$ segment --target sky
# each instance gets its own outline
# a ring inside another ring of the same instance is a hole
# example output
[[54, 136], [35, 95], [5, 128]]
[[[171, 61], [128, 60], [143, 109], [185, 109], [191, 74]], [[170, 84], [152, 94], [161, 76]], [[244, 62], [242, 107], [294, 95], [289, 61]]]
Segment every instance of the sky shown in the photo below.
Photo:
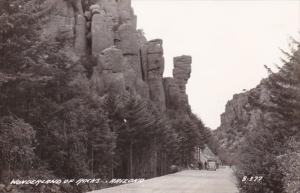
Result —
[[267, 65], [275, 69], [275, 65], [282, 65], [280, 59], [283, 55], [279, 49], [289, 50], [290, 37], [300, 41], [300, 0], [237, 0], [233, 1], [219, 0], [132, 0], [132, 5], [138, 18], [138, 28], [143, 30], [148, 40], [159, 38], [163, 39], [165, 63], [164, 77], [172, 76], [173, 62], [173, 56], [192, 55], [192, 72], [187, 87], [187, 92], [192, 111], [200, 117], [206, 126], [215, 129], [220, 125], [220, 116], [225, 110], [225, 106], [235, 93], [241, 93], [258, 85], [262, 78], [267, 77], [267, 72], [263, 65]]

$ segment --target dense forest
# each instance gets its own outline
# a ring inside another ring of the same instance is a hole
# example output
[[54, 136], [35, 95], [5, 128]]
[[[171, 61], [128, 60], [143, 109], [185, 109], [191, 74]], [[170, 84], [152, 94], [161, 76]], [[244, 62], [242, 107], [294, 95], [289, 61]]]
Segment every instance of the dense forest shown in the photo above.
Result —
[[[220, 145], [219, 154], [225, 162], [236, 165], [236, 173], [239, 179], [241, 192], [246, 193], [299, 193], [300, 189], [300, 89], [300, 44], [295, 40], [293, 40], [293, 47], [289, 53], [282, 50], [284, 56], [282, 59], [283, 63], [283, 67], [278, 67], [278, 72], [274, 73], [270, 68], [266, 66], [269, 76], [265, 79], [255, 88], [240, 94], [234, 95], [233, 99], [227, 103], [225, 113], [222, 114], [222, 124], [215, 133], [219, 141]], [[260, 176], [264, 179], [259, 183], [249, 181], [250, 177]]]
[[[211, 140], [211, 131], [205, 127], [200, 119], [192, 113], [189, 107], [178, 105], [172, 105], [164, 111], [149, 99], [130, 91], [120, 93], [113, 89], [107, 90], [104, 94], [100, 94], [90, 81], [95, 67], [95, 58], [91, 55], [87, 55], [75, 62], [67, 57], [61, 50], [68, 40], [61, 38], [54, 41], [41, 38], [40, 34], [43, 26], [47, 21], [48, 7], [44, 0], [0, 0], [0, 185], [0, 192], [22, 192], [26, 193], [41, 192], [81, 192], [93, 189], [94, 184], [79, 186], [70, 184], [58, 186], [54, 185], [40, 186], [12, 186], [7, 184], [13, 179], [48, 179], [101, 178], [105, 179], [120, 178], [149, 178], [168, 173], [170, 165], [174, 164], [184, 168], [193, 158], [193, 151], [195, 146], [203, 146]], [[106, 184], [98, 184], [98, 190]]]

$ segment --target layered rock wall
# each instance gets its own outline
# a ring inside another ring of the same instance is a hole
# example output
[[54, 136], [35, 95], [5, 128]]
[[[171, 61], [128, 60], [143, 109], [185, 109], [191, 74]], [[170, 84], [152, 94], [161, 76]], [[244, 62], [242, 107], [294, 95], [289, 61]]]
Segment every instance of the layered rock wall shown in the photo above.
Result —
[[60, 41], [66, 41], [63, 51], [72, 61], [77, 61], [84, 56], [96, 57], [97, 64], [94, 68], [91, 80], [93, 86], [101, 96], [110, 90], [121, 93], [124, 92], [132, 92], [142, 97], [151, 99], [163, 112], [168, 108], [172, 108], [176, 105], [188, 106], [188, 101], [186, 93], [186, 85], [191, 73], [191, 57], [185, 55], [174, 58], [174, 63], [173, 78], [163, 78], [164, 68], [163, 43], [161, 39], [156, 39], [148, 41], [140, 31], [136, 29], [137, 18], [132, 9], [130, 0], [77, 0], [73, 1], [65, 0], [53, 0], [51, 4], [51, 12], [48, 24], [46, 24], [44, 32], [45, 37]]
[[189, 109], [188, 96], [186, 93], [186, 85], [190, 77], [192, 60], [191, 56], [183, 55], [182, 56], [174, 57], [173, 60], [174, 64], [173, 73], [173, 78], [165, 78], [164, 81], [164, 85], [166, 93], [167, 99], [167, 107], [172, 108], [177, 108]]
[[243, 143], [245, 137], [247, 133], [261, 127], [265, 120], [267, 120], [269, 115], [268, 113], [263, 113], [261, 108], [255, 106], [252, 101], [255, 100], [262, 104], [270, 104], [269, 93], [263, 80], [260, 85], [253, 89], [244, 93], [236, 94], [233, 96], [232, 100], [228, 101], [225, 108], [225, 112], [221, 116], [221, 124], [219, 128], [215, 132], [218, 138], [222, 148], [226, 149], [230, 152], [236, 152], [240, 144]]

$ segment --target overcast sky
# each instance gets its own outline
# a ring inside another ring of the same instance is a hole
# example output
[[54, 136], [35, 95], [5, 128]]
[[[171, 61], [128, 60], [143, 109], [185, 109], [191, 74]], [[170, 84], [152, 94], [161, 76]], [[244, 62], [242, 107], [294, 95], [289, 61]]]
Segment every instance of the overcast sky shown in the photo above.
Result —
[[163, 39], [164, 54], [165, 60], [165, 76], [172, 76], [173, 57], [184, 54], [193, 56], [192, 73], [187, 88], [190, 104], [194, 113], [198, 115], [209, 128], [216, 129], [220, 124], [220, 114], [224, 112], [227, 101], [231, 99], [233, 94], [243, 92], [243, 89], [250, 89], [256, 86], [262, 78], [267, 76], [266, 70], [264, 69], [263, 65], [273, 66], [275, 64], [281, 64], [279, 59], [282, 55], [278, 48], [288, 49], [290, 35], [300, 41], [300, 0], [264, 0], [248, 1], [244, 0], [238, 1], [210, 0], [132, 0], [132, 4], [138, 19], [138, 28], [143, 29], [148, 40], [159, 38]]

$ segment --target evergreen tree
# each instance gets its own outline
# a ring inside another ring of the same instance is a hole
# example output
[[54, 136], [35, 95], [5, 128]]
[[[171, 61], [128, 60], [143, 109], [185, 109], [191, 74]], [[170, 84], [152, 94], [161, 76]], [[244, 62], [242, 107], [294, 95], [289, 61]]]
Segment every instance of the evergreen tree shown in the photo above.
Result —
[[[264, 177], [263, 182], [260, 186], [253, 186], [243, 183], [241, 184], [243, 191], [252, 193], [256, 192], [261, 193], [282, 192], [293, 191], [296, 186], [290, 186], [293, 188], [289, 189], [289, 184], [294, 183], [290, 178], [294, 173], [284, 164], [281, 162], [288, 163], [285, 159], [287, 154], [294, 155], [286, 146], [286, 145], [291, 137], [299, 135], [300, 108], [300, 84], [299, 73], [300, 61], [299, 46], [296, 52], [287, 55], [288, 59], [278, 73], [274, 73], [268, 68], [270, 75], [268, 79], [264, 82], [267, 86], [269, 92], [270, 102], [261, 104], [256, 97], [252, 97], [252, 105], [261, 109], [264, 114], [260, 127], [246, 134], [244, 144], [240, 147], [238, 156], [240, 157], [239, 167], [242, 176], [245, 175], [253, 175], [253, 173], [261, 175]], [[298, 165], [292, 161], [289, 166], [292, 168], [297, 170]], [[292, 160], [296, 157], [291, 156]]]
[[1, 169], [0, 176], [0, 180], [9, 181], [13, 176], [20, 175], [26, 175], [26, 171], [31, 169], [33, 166], [33, 162], [37, 160], [34, 153], [35, 145], [35, 132], [31, 125], [27, 124], [21, 119], [12, 115], [10, 116], [5, 116], [0, 119], [0, 164]]

